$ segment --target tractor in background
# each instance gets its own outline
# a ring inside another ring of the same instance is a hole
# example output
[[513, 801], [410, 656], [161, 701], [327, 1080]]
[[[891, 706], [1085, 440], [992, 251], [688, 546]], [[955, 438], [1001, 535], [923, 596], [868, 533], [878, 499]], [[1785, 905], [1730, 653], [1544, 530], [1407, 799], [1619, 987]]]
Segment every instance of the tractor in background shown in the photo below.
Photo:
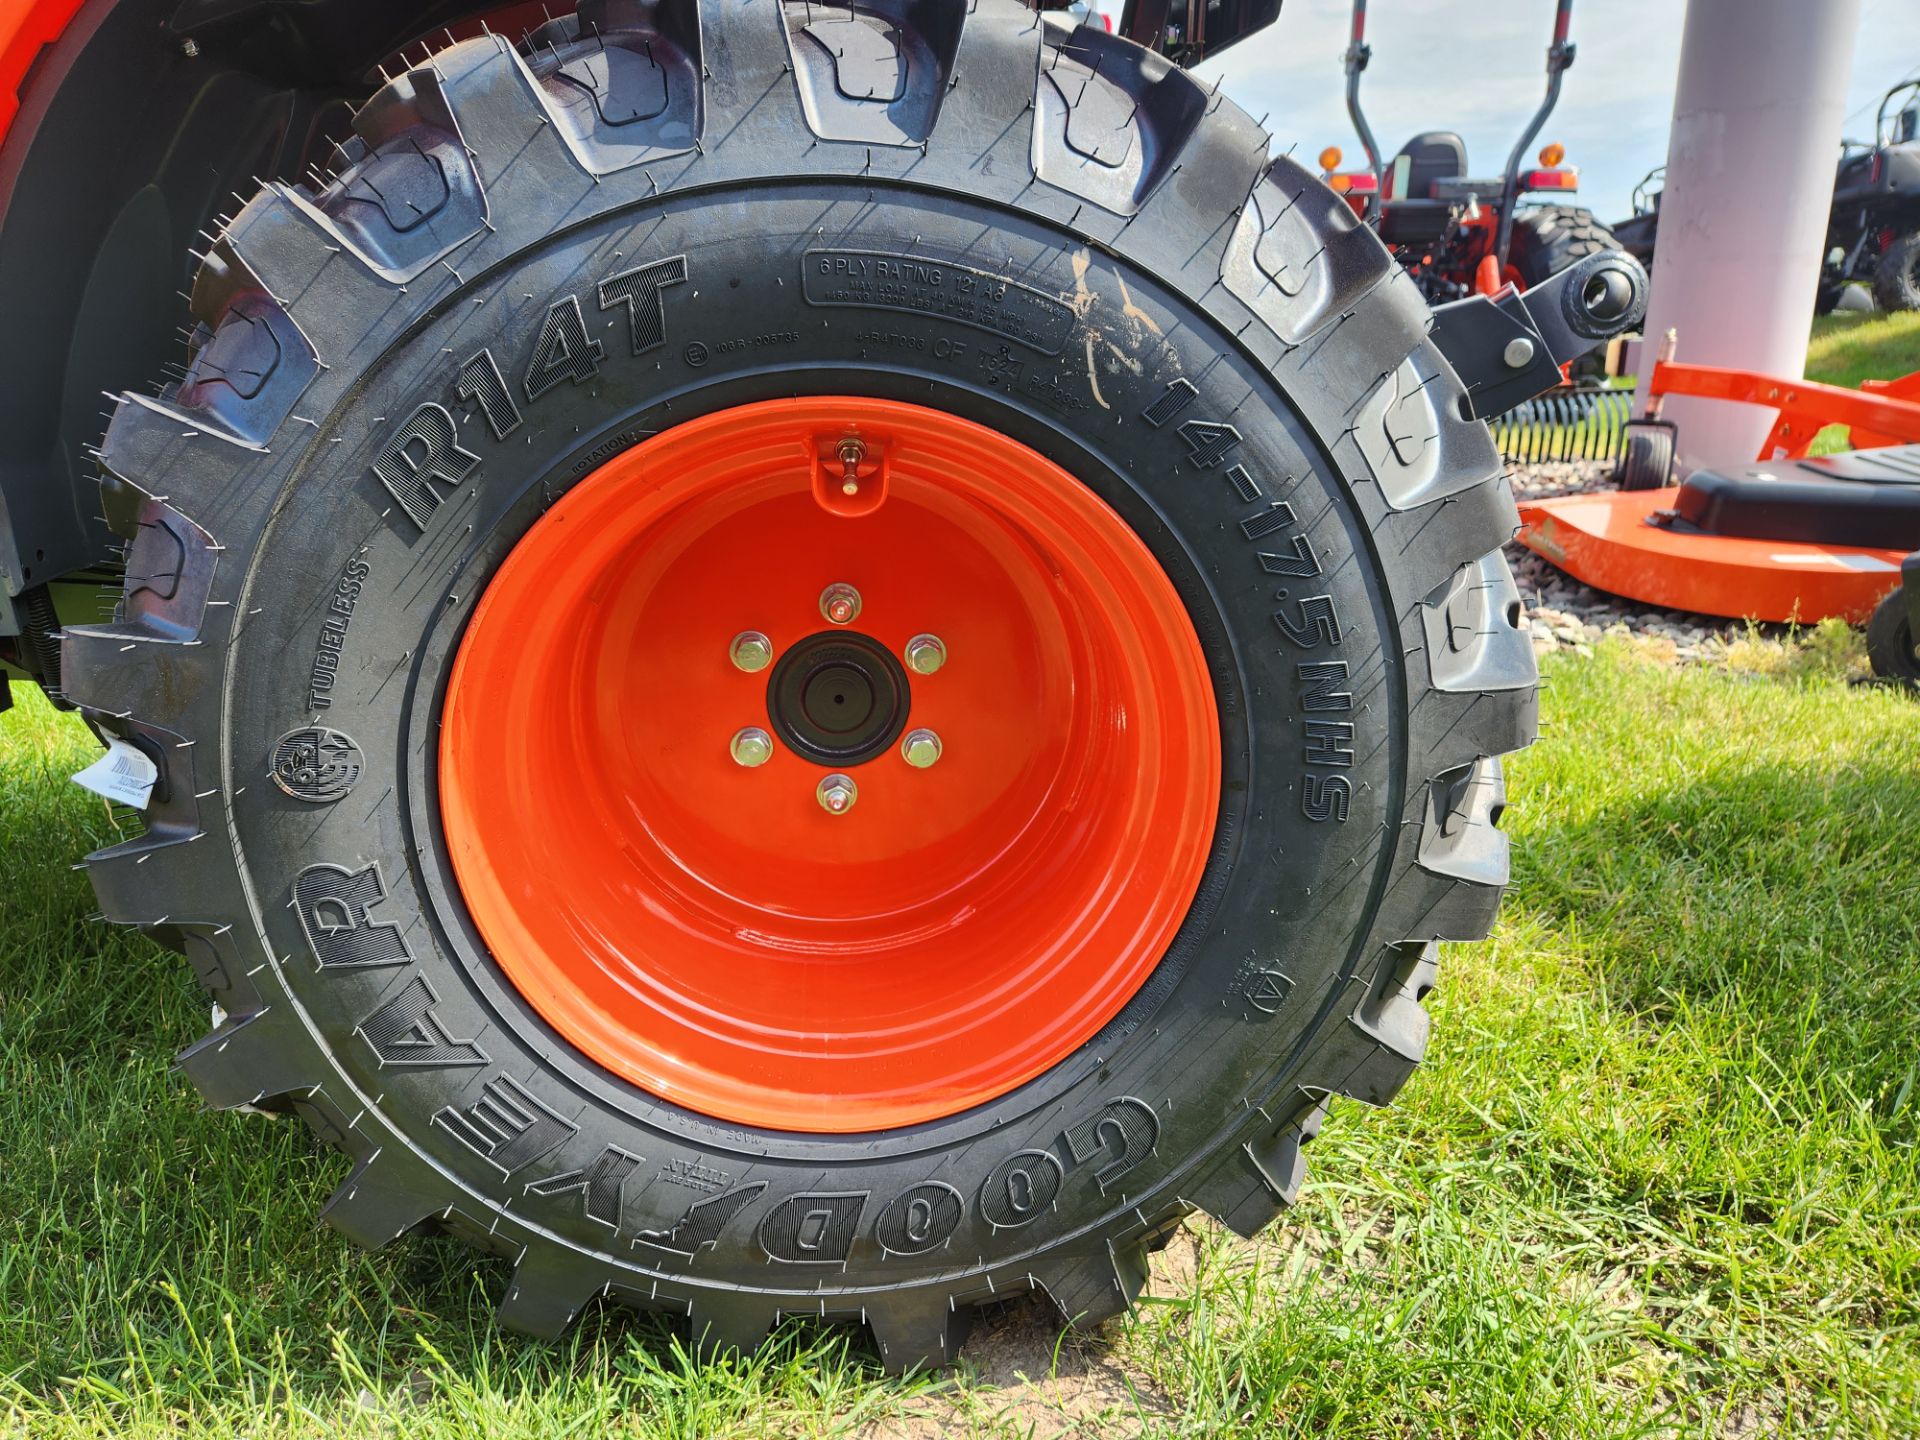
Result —
[[[1920, 309], [1920, 79], [1905, 81], [1886, 91], [1878, 108], [1873, 142], [1842, 139], [1821, 278], [1815, 301], [1816, 314], [1833, 312], [1850, 283], [1870, 286], [1875, 308], [1884, 311]], [[1633, 191], [1634, 215], [1612, 226], [1618, 242], [1651, 272], [1664, 184], [1664, 166], [1651, 171]]]
[[1412, 137], [1390, 160], [1384, 160], [1359, 101], [1359, 80], [1372, 55], [1365, 38], [1366, 0], [1354, 0], [1350, 45], [1344, 55], [1347, 108], [1368, 160], [1365, 169], [1341, 172], [1342, 151], [1329, 145], [1318, 158], [1327, 183], [1370, 223], [1434, 304], [1475, 293], [1490, 294], [1507, 284], [1526, 290], [1591, 254], [1622, 248], [1610, 230], [1586, 208], [1551, 202], [1520, 207], [1523, 197], [1571, 195], [1578, 189], [1578, 168], [1565, 164], [1564, 146], [1551, 142], [1538, 151], [1536, 167], [1525, 166], [1526, 155], [1558, 102], [1563, 74], [1573, 63], [1577, 47], [1568, 39], [1572, 0], [1558, 0], [1553, 38], [1547, 53], [1547, 93], [1496, 178], [1471, 178], [1463, 137], [1451, 130], [1427, 130]]

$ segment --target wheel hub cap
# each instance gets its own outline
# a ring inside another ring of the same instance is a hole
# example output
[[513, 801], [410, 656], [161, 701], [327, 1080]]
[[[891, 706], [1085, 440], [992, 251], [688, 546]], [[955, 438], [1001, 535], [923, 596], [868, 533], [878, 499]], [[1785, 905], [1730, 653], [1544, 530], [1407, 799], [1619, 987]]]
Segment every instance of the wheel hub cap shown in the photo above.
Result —
[[775, 667], [768, 687], [767, 705], [775, 733], [797, 754], [825, 766], [860, 765], [887, 751], [904, 729], [909, 711], [909, 681], [904, 667], [875, 638], [856, 633], [828, 632], [807, 637], [785, 653]]

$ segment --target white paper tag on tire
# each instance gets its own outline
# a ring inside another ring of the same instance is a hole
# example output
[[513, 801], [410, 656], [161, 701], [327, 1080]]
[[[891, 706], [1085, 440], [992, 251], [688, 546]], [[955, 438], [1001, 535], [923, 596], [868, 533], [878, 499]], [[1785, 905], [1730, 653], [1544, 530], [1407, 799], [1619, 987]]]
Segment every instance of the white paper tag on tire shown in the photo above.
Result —
[[148, 804], [158, 773], [156, 764], [139, 748], [117, 737], [111, 737], [107, 754], [71, 778], [77, 783], [111, 801], [144, 810]]

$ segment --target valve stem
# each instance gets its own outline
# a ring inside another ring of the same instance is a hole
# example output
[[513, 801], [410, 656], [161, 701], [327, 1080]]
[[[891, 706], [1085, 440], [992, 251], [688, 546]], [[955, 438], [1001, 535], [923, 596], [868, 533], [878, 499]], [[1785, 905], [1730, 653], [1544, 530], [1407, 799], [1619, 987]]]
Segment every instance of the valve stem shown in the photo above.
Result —
[[849, 496], [857, 495], [859, 491], [858, 467], [865, 460], [867, 452], [864, 444], [859, 438], [850, 436], [839, 442], [838, 453], [844, 471], [841, 483], [842, 493]]

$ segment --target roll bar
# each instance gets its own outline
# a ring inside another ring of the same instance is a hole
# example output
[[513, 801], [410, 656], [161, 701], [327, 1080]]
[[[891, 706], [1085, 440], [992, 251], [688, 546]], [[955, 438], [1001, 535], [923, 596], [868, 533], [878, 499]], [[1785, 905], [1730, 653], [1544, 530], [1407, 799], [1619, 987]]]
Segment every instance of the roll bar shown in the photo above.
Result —
[[1525, 155], [1557, 104], [1563, 74], [1575, 60], [1576, 48], [1568, 38], [1573, 0], [1558, 0], [1553, 39], [1547, 53], [1547, 91], [1542, 103], [1510, 154], [1503, 177], [1499, 230], [1494, 254], [1503, 265], [1508, 251], [1519, 192], [1519, 174]]
[[1344, 55], [1344, 68], [1346, 76], [1346, 106], [1351, 120], [1363, 146], [1374, 181], [1373, 191], [1365, 198], [1365, 218], [1373, 218], [1380, 206], [1383, 179], [1381, 156], [1374, 136], [1360, 106], [1359, 95], [1360, 75], [1370, 61], [1371, 49], [1364, 41], [1366, 0], [1354, 0], [1349, 46]]
[[1920, 104], [1920, 80], [1908, 80], [1895, 85], [1883, 96], [1876, 114], [1875, 147], [1884, 147], [1916, 137], [1901, 137], [1899, 123], [1900, 117], [1910, 104]]

